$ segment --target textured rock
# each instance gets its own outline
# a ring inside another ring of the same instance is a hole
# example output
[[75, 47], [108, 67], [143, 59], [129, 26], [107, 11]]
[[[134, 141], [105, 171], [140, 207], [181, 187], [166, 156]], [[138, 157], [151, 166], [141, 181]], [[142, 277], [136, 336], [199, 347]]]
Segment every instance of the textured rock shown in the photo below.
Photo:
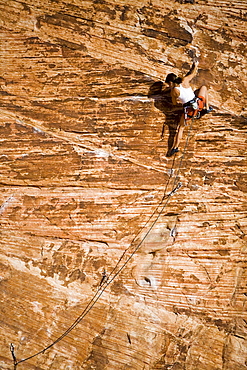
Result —
[[[92, 309], [67, 336], [46, 351], [18, 365], [17, 369], [61, 369], [212, 370], [247, 370], [246, 279], [247, 275], [246, 244], [247, 237], [246, 112], [246, 1], [163, 1], [159, 0], [59, 1], [40, 0], [8, 1], [0, 0], [1, 48], [0, 183], [1, 223], [0, 282], [1, 292], [0, 369], [14, 369], [9, 344], [14, 343], [17, 360], [28, 358], [50, 345], [63, 334], [83, 311], [98, 290], [105, 287], [105, 274], [110, 283]], [[168, 72], [187, 73], [195, 55], [200, 56], [199, 73], [193, 81], [195, 89], [205, 83], [209, 88], [210, 98], [215, 109], [213, 113], [193, 122], [185, 131], [180, 152], [174, 160], [165, 156], [171, 143], [179, 114], [172, 113], [169, 95], [162, 83]], [[109, 275], [122, 269], [113, 281]], [[182, 187], [168, 196], [181, 181]]]

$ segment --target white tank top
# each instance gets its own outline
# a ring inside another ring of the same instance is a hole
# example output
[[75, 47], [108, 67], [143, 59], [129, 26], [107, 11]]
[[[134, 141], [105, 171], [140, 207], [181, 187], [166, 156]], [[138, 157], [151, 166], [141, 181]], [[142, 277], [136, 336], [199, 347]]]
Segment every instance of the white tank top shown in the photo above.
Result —
[[194, 92], [191, 87], [188, 88], [184, 88], [181, 84], [178, 86], [176, 86], [180, 93], [179, 97], [177, 98], [180, 103], [184, 104], [191, 100], [195, 98], [195, 96]]

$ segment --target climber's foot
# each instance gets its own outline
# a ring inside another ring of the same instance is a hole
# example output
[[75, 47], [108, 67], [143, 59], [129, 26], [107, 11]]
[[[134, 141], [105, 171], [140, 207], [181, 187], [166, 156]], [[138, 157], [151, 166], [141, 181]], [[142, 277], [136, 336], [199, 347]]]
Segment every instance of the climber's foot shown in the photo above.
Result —
[[210, 106], [208, 109], [207, 108], [205, 113], [207, 114], [213, 111], [213, 107]]
[[177, 148], [173, 148], [167, 155], [167, 157], [170, 157], [179, 151], [179, 149]]

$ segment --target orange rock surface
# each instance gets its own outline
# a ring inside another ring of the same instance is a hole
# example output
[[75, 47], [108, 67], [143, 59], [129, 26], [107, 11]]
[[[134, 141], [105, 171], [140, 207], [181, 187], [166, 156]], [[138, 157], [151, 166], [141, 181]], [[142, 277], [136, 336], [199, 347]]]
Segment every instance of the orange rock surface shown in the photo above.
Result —
[[[0, 369], [7, 370], [80, 370], [247, 370], [247, 316], [246, 311], [247, 289], [247, 184], [246, 35], [247, 4], [245, 0], [222, 1], [186, 0], [62, 0], [0, 0], [0, 26], [1, 38], [0, 61], [0, 141], [0, 219], [1, 223], [0, 276]], [[194, 89], [206, 83], [214, 112], [190, 123], [185, 130], [179, 153], [169, 159], [166, 155], [176, 128], [177, 116], [171, 113], [170, 97], [163, 83], [168, 72], [187, 74], [195, 56], [200, 59], [199, 70], [193, 81]], [[15, 367], [12, 354], [17, 358]]]

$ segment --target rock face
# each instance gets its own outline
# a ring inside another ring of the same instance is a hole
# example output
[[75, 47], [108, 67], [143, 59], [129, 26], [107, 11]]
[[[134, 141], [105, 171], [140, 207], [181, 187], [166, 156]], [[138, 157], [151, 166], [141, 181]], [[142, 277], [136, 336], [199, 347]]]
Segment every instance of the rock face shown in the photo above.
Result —
[[[19, 363], [16, 369], [153, 370], [247, 370], [247, 320], [246, 311], [247, 289], [247, 242], [246, 83], [246, 1], [163, 0], [70, 0], [8, 1], [0, 0], [1, 41], [1, 123], [0, 128], [1, 198], [0, 286], [1, 290], [0, 369], [15, 369], [9, 344], [14, 344], [13, 354]], [[195, 88], [207, 84], [214, 112], [190, 123], [184, 133], [180, 151], [175, 158], [166, 158], [175, 131], [178, 117], [171, 112], [170, 97], [162, 83], [169, 72], [187, 73], [195, 56], [200, 59], [199, 72], [193, 83]]]

